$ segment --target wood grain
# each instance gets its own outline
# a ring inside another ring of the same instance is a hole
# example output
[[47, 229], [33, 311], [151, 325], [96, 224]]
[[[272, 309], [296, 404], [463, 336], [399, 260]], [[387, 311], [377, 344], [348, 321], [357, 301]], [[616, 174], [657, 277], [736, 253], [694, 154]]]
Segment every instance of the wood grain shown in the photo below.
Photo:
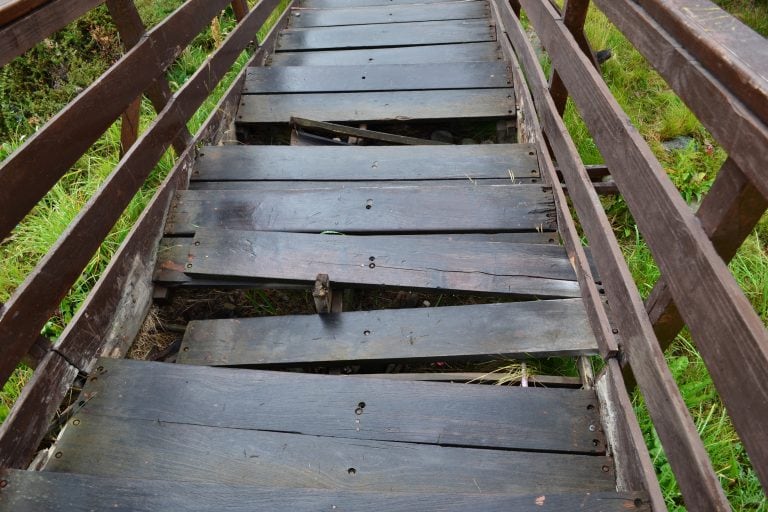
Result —
[[328, 9], [294, 9], [291, 14], [291, 28], [301, 28], [325, 26], [373, 24], [382, 23], [394, 23], [484, 18], [488, 17], [488, 3], [484, 1], [464, 1], [456, 2], [437, 3], [425, 9], [422, 5], [407, 4], [344, 8]]

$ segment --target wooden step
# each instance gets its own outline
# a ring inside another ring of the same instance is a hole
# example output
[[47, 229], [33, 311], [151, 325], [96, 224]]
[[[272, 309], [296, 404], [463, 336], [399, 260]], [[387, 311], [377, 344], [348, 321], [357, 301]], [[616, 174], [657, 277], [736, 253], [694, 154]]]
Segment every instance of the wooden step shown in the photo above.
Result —
[[191, 178], [193, 182], [204, 181], [248, 181], [291, 180], [314, 181], [434, 180], [523, 179], [540, 179], [535, 148], [528, 144], [485, 144], [479, 145], [411, 146], [360, 146], [338, 147], [321, 146], [309, 147], [277, 146], [210, 146], [201, 149]]
[[439, 4], [447, 2], [461, 2], [464, 0], [302, 0], [300, 4], [302, 8], [320, 9], [343, 8], [374, 6], [420, 4]]
[[464, 2], [437, 3], [426, 8], [422, 5], [409, 5], [405, 4], [397, 5], [389, 5], [327, 9], [316, 9], [294, 8], [291, 13], [290, 28], [301, 28], [327, 26], [414, 22], [424, 21], [454, 20], [480, 18], [488, 18], [490, 13], [488, 3], [484, 1], [462, 1]]
[[366, 510], [372, 512], [464, 512], [477, 509], [486, 512], [571, 512], [577, 503], [580, 510], [586, 512], [646, 512], [650, 510], [644, 495], [635, 493], [591, 492], [582, 489], [569, 493], [549, 493], [544, 496], [533, 494], [514, 496], [499, 494], [482, 494], [482, 489], [472, 494], [442, 493], [427, 494], [383, 492], [379, 493], [312, 489], [272, 489], [259, 486], [227, 485], [204, 482], [180, 482], [139, 479], [142, 473], [126, 478], [108, 478], [62, 473], [8, 470], [0, 474], [5, 482], [0, 503], [0, 512], [88, 512], [110, 510], [145, 512], [164, 511], [207, 512], [221, 510], [229, 512], [301, 512]]
[[[155, 278], [159, 284], [172, 284], [179, 281], [179, 273], [193, 279], [279, 282], [313, 284], [318, 274], [328, 274], [333, 285], [353, 287], [387, 287], [417, 290], [504, 294], [523, 297], [570, 298], [581, 297], [579, 286], [563, 247], [554, 245], [440, 240], [390, 236], [345, 236], [271, 232], [229, 231], [202, 228], [197, 230], [195, 237], [180, 243], [186, 246], [177, 251], [159, 255], [158, 268]], [[182, 260], [169, 258], [183, 254]]]
[[491, 22], [487, 20], [460, 20], [341, 26], [287, 29], [280, 32], [275, 51], [335, 50], [357, 48], [376, 48], [458, 43], [485, 42], [496, 40], [495, 28]]
[[374, 66], [386, 64], [414, 64], [448, 62], [498, 61], [502, 58], [498, 44], [494, 42], [473, 43], [434, 45], [329, 51], [307, 51], [281, 52], [271, 55], [268, 62], [274, 66], [290, 65], [295, 66], [322, 66], [363, 65]]
[[201, 228], [216, 228], [230, 230], [311, 232], [335, 231], [347, 234], [360, 233], [406, 233], [551, 231], [557, 228], [552, 194], [540, 185], [483, 185], [466, 180], [455, 184], [419, 186], [415, 185], [376, 184], [372, 186], [353, 183], [341, 187], [337, 184], [301, 187], [259, 187], [253, 190], [186, 190], [178, 193], [166, 225], [165, 233], [173, 235], [191, 235]]
[[[356, 439], [243, 429], [220, 428], [187, 423], [112, 417], [85, 413], [78, 415], [79, 423], [67, 427], [56, 444], [53, 453], [62, 453], [59, 458], [50, 458], [45, 469], [49, 471], [86, 474], [116, 478], [129, 478], [137, 474], [146, 479], [211, 482], [234, 485], [256, 485], [263, 488], [309, 488], [349, 491], [455, 493], [477, 493], [478, 485], [483, 492], [514, 494], [616, 490], [611, 458], [603, 456], [460, 448], [420, 444]], [[366, 413], [373, 405], [367, 405], [360, 416], [360, 429], [366, 428]], [[283, 391], [287, 407], [291, 407], [290, 387]], [[356, 417], [351, 409], [347, 416]]]
[[240, 125], [277, 124], [288, 123], [293, 116], [321, 121], [342, 122], [428, 120], [470, 118], [485, 119], [511, 118], [515, 112], [514, 91], [510, 88], [476, 89], [415, 91], [329, 93], [243, 95], [236, 122]]
[[426, 64], [413, 64], [321, 66], [290, 66], [252, 67], [248, 69], [243, 89], [244, 94], [316, 93], [333, 92], [390, 91], [451, 89], [496, 88], [504, 88], [512, 85], [512, 80], [504, 63], [500, 61], [490, 62], [469, 62]]
[[381, 310], [320, 315], [280, 316], [241, 319], [194, 321], [187, 328], [177, 362], [189, 364], [236, 366], [297, 365], [309, 363], [352, 363], [394, 361], [440, 361], [499, 358], [514, 358], [589, 355], [597, 353], [597, 345], [580, 299], [559, 300], [412, 309]]
[[[605, 440], [600, 425], [596, 393], [590, 390], [531, 388], [423, 382], [408, 382], [308, 374], [173, 364], [103, 358], [98, 361], [81, 395], [88, 398], [67, 429], [71, 439], [78, 438], [78, 428], [95, 416], [162, 424], [183, 424], [248, 431], [268, 431], [343, 439], [399, 442], [444, 446], [584, 454], [605, 454]], [[64, 464], [80, 450], [65, 449], [67, 440], [56, 448], [64, 453], [51, 463]], [[103, 429], [107, 442], [120, 436]], [[89, 436], [82, 436], [81, 442], [98, 442]], [[110, 451], [101, 451], [108, 459]], [[80, 417], [82, 424], [72, 424]]]

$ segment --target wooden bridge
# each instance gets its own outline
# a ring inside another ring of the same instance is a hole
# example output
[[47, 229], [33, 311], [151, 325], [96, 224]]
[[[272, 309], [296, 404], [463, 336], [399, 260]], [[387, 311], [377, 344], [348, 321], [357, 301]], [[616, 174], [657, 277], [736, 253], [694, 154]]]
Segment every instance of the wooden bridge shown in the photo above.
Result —
[[[659, 71], [730, 154], [696, 214], [686, 205], [602, 81], [596, 60], [582, 32], [588, 0], [568, 0], [562, 13], [546, 0], [303, 0], [285, 8], [198, 134], [187, 132], [188, 121], [278, 5], [277, 0], [233, 4], [239, 23], [196, 74], [172, 94], [163, 73], [228, 0], [189, 0], [165, 21], [146, 33], [131, 0], [106, 0], [126, 47], [126, 55], [0, 166], [0, 238], [5, 237], [109, 126], [123, 114], [123, 157], [109, 178], [0, 313], [0, 376], [4, 383], [21, 360], [37, 369], [0, 433], [0, 511], [95, 510], [256, 510], [571, 511], [665, 510], [665, 503], [627, 391], [638, 383], [689, 510], [729, 510], [728, 502], [662, 354], [682, 326], [688, 325], [762, 483], [768, 485], [768, 343], [764, 326], [725, 266], [767, 207], [768, 79], [765, 41], [705, 0], [594, 1]], [[153, 302], [161, 305], [174, 294], [252, 288], [310, 291], [315, 314], [196, 320], [187, 325], [174, 363], [123, 360]], [[38, 333], [161, 157], [172, 146], [178, 156], [172, 169], [80, 311], [53, 345]], [[16, 1], [0, 3], [0, 65], [101, 2]], [[597, 194], [622, 194], [664, 275], [643, 304]], [[525, 361], [551, 357], [574, 358], [581, 378], [521, 375], [514, 386], [490, 386], [496, 375], [439, 368], [495, 358]], [[405, 308], [343, 311], [351, 293], [447, 293], [470, 298], [445, 306], [418, 301]], [[570, 93], [605, 159], [606, 166], [584, 167], [560, 117]], [[556, 70], [548, 81], [519, 18], [522, 7]], [[140, 137], [129, 122], [143, 93], [150, 98], [159, 115]]]

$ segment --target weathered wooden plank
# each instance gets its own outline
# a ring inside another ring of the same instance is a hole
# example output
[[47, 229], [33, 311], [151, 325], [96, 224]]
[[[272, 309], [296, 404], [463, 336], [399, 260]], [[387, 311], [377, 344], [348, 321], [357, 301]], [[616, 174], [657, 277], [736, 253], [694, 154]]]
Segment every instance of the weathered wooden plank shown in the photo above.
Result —
[[496, 61], [500, 59], [497, 43], [493, 42], [435, 45], [403, 47], [326, 51], [281, 52], [273, 55], [270, 59], [271, 65], [315, 66], [337, 65], [335, 66], [356, 65], [405, 64], [452, 62]]
[[332, 315], [299, 315], [191, 322], [187, 328], [178, 361], [185, 364], [240, 366], [342, 361], [429, 360], [473, 359], [500, 356], [510, 358], [541, 357], [590, 354], [596, 353], [597, 346], [580, 299], [427, 308], [351, 312]]
[[[0, 240], [4, 239], [16, 225], [125, 109], [137, 97], [175, 60], [184, 48], [226, 4], [226, 0], [189, 0], [166, 20], [152, 30], [114, 65], [64, 109], [33, 135], [0, 165], [0, 204], [4, 204], [4, 214], [0, 218]], [[30, 167], [36, 169], [35, 180], [30, 180], [27, 171]], [[60, 2], [70, 7], [71, 1]]]
[[313, 282], [317, 274], [326, 272], [334, 283], [358, 286], [388, 286], [418, 289], [467, 291], [477, 293], [485, 292], [544, 297], [579, 297], [580, 293], [571, 267], [561, 247], [541, 244], [512, 244], [426, 240], [379, 236], [353, 237], [293, 233], [226, 231], [200, 228], [190, 246], [188, 263], [181, 268], [190, 276], [202, 277]]
[[514, 184], [526, 184], [537, 183], [541, 180], [534, 178], [526, 178], [513, 180], [500, 178], [494, 179], [477, 179], [465, 180], [423, 180], [401, 181], [323, 181], [319, 182], [309, 181], [274, 181], [203, 181], [190, 183], [189, 190], [201, 191], [210, 190], [238, 190], [242, 191], [254, 190], [266, 195], [277, 193], [288, 193], [313, 191], [319, 193], [339, 193], [344, 190], [351, 189], [377, 189], [383, 186], [390, 187], [438, 187], [442, 190], [448, 191], [452, 188], [461, 190], [469, 186], [474, 188], [492, 186], [508, 186]]
[[123, 511], [142, 512], [153, 512], [161, 510], [183, 510], [189, 512], [208, 512], [212, 510], [226, 510], [230, 512], [256, 512], [280, 510], [289, 510], [297, 512], [315, 512], [319, 510], [365, 510], [373, 512], [463, 512], [469, 509], [481, 509], [487, 512], [571, 512], [575, 502], [584, 512], [649, 512], [642, 493], [586, 492], [582, 490], [561, 494], [546, 493], [544, 501], [540, 495], [513, 496], [496, 494], [483, 494], [475, 489], [475, 494], [438, 493], [434, 494], [378, 493], [312, 489], [265, 489], [259, 486], [244, 486], [226, 485], [203, 482], [176, 482], [156, 480], [142, 480], [134, 478], [114, 479], [81, 475], [49, 472], [3, 471], [0, 476], [6, 484], [0, 504], [0, 512], [59, 512], [63, 508], [70, 512], [90, 512], [107, 508]]
[[604, 440], [599, 428], [590, 430], [589, 425], [600, 426], [595, 392], [583, 390], [453, 385], [449, 383], [399, 382], [374, 379], [356, 379], [340, 376], [271, 372], [107, 359], [102, 359], [84, 390], [92, 397], [82, 408], [91, 415], [107, 416], [173, 423], [187, 423], [212, 427], [283, 432], [329, 437], [461, 446], [586, 453], [604, 453]]
[[539, 178], [538, 163], [534, 147], [529, 144], [485, 144], [481, 145], [407, 146], [296, 147], [284, 146], [210, 146], [200, 149], [192, 181], [269, 181], [273, 180], [344, 181], [456, 179], [461, 180], [492, 178], [510, 179], [510, 173], [516, 178]]
[[397, 46], [434, 45], [453, 43], [463, 43], [495, 41], [495, 32], [492, 25], [486, 20], [433, 21], [389, 24], [359, 25], [284, 30], [278, 40], [277, 51], [334, 50], [357, 48], [377, 48]]
[[35, 4], [42, 4], [43, 0], [30, 0], [32, 1], [6, 3], [0, 14], [3, 19], [0, 24], [0, 45], [0, 66], [4, 65], [25, 52], [44, 39], [103, 2], [103, 0], [53, 0], [48, 2], [43, 6], [35, 10], [29, 8]]
[[514, 115], [514, 94], [512, 89], [476, 89], [425, 91], [358, 92], [342, 94], [272, 94], [244, 96], [238, 115], [238, 123], [288, 123], [293, 116], [326, 121], [374, 121], [393, 120], [402, 121], [415, 120], [473, 118], [506, 118]]
[[274, 66], [249, 69], [243, 91], [245, 94], [343, 92], [417, 90], [448, 89], [500, 88], [508, 87], [511, 83], [505, 64], [499, 61], [487, 62], [440, 63], [434, 64], [402, 64], [380, 65], [373, 67], [367, 65], [325, 66]]
[[[246, 485], [280, 489], [303, 488], [345, 491], [435, 493], [477, 493], [479, 488], [486, 493], [523, 494], [584, 491], [614, 491], [615, 485], [611, 459], [604, 456], [487, 450], [316, 436], [242, 429], [217, 428], [201, 425], [121, 418], [79, 413], [63, 432], [54, 449], [61, 456], [49, 458], [46, 471], [84, 474], [114, 478], [129, 478], [138, 474], [147, 479]], [[361, 428], [365, 428], [368, 411], [376, 405], [367, 403], [360, 417]]]
[[328, 26], [391, 23], [469, 19], [484, 18], [488, 17], [488, 5], [486, 1], [468, 1], [464, 2], [455, 2], [437, 3], [426, 8], [422, 5], [389, 5], [328, 9], [294, 9], [291, 14], [291, 28], [302, 28]]
[[[668, 280], [673, 295], [700, 351], [762, 481], [768, 483], [768, 445], [763, 442], [763, 426], [768, 420], [768, 333], [686, 203], [679, 194], [648, 146], [627, 118], [601, 78], [578, 49], [569, 32], [554, 17], [550, 5], [529, 0], [521, 1], [592, 133], [662, 273]], [[645, 394], [660, 435], [662, 429], [667, 432], [662, 438], [689, 506], [694, 508], [726, 510], [729, 506], [695, 430], [686, 411], [676, 410], [677, 422], [659, 412], [658, 406], [670, 405], [672, 395], [656, 386], [654, 392]], [[663, 363], [663, 359], [652, 366], [642, 356], [633, 367], [643, 370]], [[728, 351], [721, 350], [724, 335], [733, 340]], [[676, 406], [684, 406], [679, 398], [675, 398]], [[681, 436], [680, 428], [686, 428], [687, 434]]]
[[49, 0], [0, 0], [0, 26], [10, 23], [33, 10], [46, 3]]
[[727, 87], [752, 111], [761, 118], [764, 123], [768, 123], [768, 43], [764, 37], [709, 0], [674, 0], [662, 2], [658, 0], [640, 0], [639, 4], [712, 74]]
[[260, 187], [254, 190], [191, 190], [179, 193], [166, 224], [165, 234], [190, 235], [201, 227], [235, 230], [312, 232], [335, 231], [346, 233], [381, 233], [480, 232], [550, 231], [556, 228], [551, 194], [538, 185], [478, 185], [467, 179], [454, 185], [438, 185], [431, 182], [426, 186], [376, 184], [370, 187], [354, 183], [344, 187], [317, 188], [309, 182], [310, 189], [293, 188], [289, 190], [279, 186], [280, 194], [270, 193], [269, 187]]
[[302, 0], [300, 7], [304, 8], [319, 9], [325, 9], [348, 8], [373, 6], [394, 5], [423, 4], [438, 4], [446, 2], [459, 1], [457, 0]]
[[[483, 373], [479, 372], [416, 372], [412, 373], [376, 373], [372, 374], [362, 373], [349, 374], [349, 377], [373, 378], [397, 380], [440, 382], [460, 382], [478, 384], [484, 383], [505, 384], [517, 384], [521, 382], [521, 376], [516, 376], [512, 378], [507, 374], [500, 372]], [[526, 375], [529, 386], [534, 385], [545, 387], [558, 387], [581, 388], [582, 384], [580, 377], [541, 375]]]
[[[271, 13], [279, 0], [266, 0], [257, 6], [197, 72], [188, 80], [137, 143], [124, 157], [33, 271], [0, 311], [0, 337], [3, 341], [5, 358], [0, 361], [0, 383], [5, 381], [78, 277], [133, 197], [177, 135], [186, 125], [187, 120], [194, 114]], [[30, 189], [30, 180], [16, 177], [11, 166], [9, 174], [17, 185], [24, 184]], [[179, 11], [161, 26], [174, 26], [173, 21], [180, 19]], [[195, 0], [191, 0], [180, 9], [195, 6]], [[138, 49], [149, 36], [130, 51], [128, 56]], [[67, 112], [72, 112], [72, 107], [83, 102], [75, 102]], [[0, 173], [0, 183], [3, 177], [9, 175]], [[27, 150], [35, 146], [24, 145]], [[97, 82], [95, 87], [105, 82]]]
[[[347, 137], [349, 141], [353, 138], [360, 140], [387, 142], [396, 145], [449, 145], [449, 142], [438, 141], [376, 131], [339, 124], [306, 119], [293, 116], [290, 123], [299, 139], [305, 139], [319, 136], [319, 141], [324, 141], [324, 144], [303, 144], [307, 145], [352, 145], [336, 140], [339, 136]], [[324, 133], [322, 134], [334, 136], [333, 140], [314, 134], [309, 134], [308, 131]], [[297, 145], [292, 140], [290, 145]]]

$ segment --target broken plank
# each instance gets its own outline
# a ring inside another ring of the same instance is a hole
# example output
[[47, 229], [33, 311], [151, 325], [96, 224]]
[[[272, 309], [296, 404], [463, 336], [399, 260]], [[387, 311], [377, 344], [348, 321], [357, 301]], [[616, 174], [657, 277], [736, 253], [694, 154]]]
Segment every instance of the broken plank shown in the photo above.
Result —
[[178, 363], [220, 366], [255, 366], [336, 362], [371, 362], [403, 360], [407, 361], [487, 359], [493, 357], [516, 359], [531, 357], [573, 356], [597, 353], [596, 341], [591, 331], [581, 299], [557, 300], [426, 308], [350, 312], [333, 315], [299, 315], [218, 320], [193, 321], [187, 327]]
[[444, 3], [435, 4], [426, 8], [422, 5], [389, 5], [328, 9], [308, 9], [296, 8], [292, 10], [290, 26], [292, 28], [389, 23], [470, 19], [479, 18], [487, 18], [489, 14], [489, 9], [486, 1], [468, 1], [466, 2]]
[[472, 62], [425, 64], [384, 64], [373, 67], [365, 65], [329, 66], [286, 66], [254, 67], [248, 70], [243, 90], [243, 94], [271, 94], [341, 92], [420, 90], [490, 88], [505, 88], [512, 84], [505, 64], [499, 60], [491, 62]]
[[[116, 478], [129, 478], [138, 474], [147, 479], [246, 485], [280, 489], [303, 488], [345, 491], [465, 493], [478, 493], [478, 488], [487, 493], [523, 494], [578, 491], [586, 489], [601, 491], [614, 491], [613, 464], [606, 456], [501, 451], [315, 436], [291, 433], [209, 427], [201, 425], [118, 418], [85, 413], [77, 415], [63, 432], [54, 449], [61, 456], [49, 458], [46, 471], [86, 474]], [[361, 428], [365, 428], [367, 410], [376, 405], [367, 403], [360, 417]]]
[[346, 233], [413, 233], [551, 231], [556, 228], [554, 208], [551, 195], [541, 185], [477, 185], [467, 180], [456, 185], [377, 185], [368, 187], [356, 184], [341, 188], [281, 189], [279, 195], [267, 187], [253, 190], [188, 190], [178, 192], [166, 225], [165, 234], [190, 235], [201, 227], [231, 230], [312, 232], [335, 231]]
[[[352, 137], [359, 139], [387, 142], [392, 144], [413, 145], [449, 145], [450, 143], [387, 133], [332, 123], [310, 120], [296, 117], [292, 117], [290, 121], [292, 126], [298, 126], [308, 130]], [[300, 131], [295, 129], [297, 133]]]
[[396, 47], [405, 46], [495, 41], [495, 31], [489, 20], [456, 20], [452, 21], [435, 21], [404, 23], [323, 27], [284, 30], [278, 39], [276, 51], [330, 50], [335, 49]]
[[297, 512], [315, 512], [319, 510], [365, 510], [371, 512], [403, 512], [417, 510], [421, 512], [464, 512], [470, 509], [480, 509], [486, 512], [529, 512], [533, 510], [544, 512], [571, 512], [576, 502], [583, 512], [646, 512], [650, 509], [644, 503], [644, 495], [639, 493], [592, 492], [581, 489], [568, 493], [547, 493], [543, 502], [540, 495], [513, 496], [500, 494], [482, 494], [478, 491], [472, 494], [440, 493], [429, 494], [347, 491], [311, 489], [265, 489], [259, 486], [229, 485], [205, 482], [179, 482], [137, 479], [141, 474], [119, 479], [74, 474], [28, 471], [1, 471], [0, 476], [6, 484], [0, 506], [1, 512], [60, 512], [63, 508], [70, 512], [90, 512], [108, 509], [139, 512], [182, 510], [189, 512], [208, 512], [212, 510], [225, 510], [229, 512], [260, 512], [282, 510]]
[[512, 88], [502, 89], [478, 89], [423, 91], [367, 92], [339, 94], [328, 93], [244, 95], [238, 115], [238, 124], [288, 123], [292, 117], [312, 118], [321, 121], [372, 121], [395, 120], [401, 121], [416, 120], [469, 118], [510, 118], [515, 114], [514, 95]]
[[327, 147], [253, 146], [211, 146], [201, 149], [192, 176], [192, 181], [262, 181], [277, 180], [336, 181], [457, 179], [462, 180], [490, 178], [540, 178], [534, 146], [527, 144], [485, 144], [481, 145], [448, 145], [439, 147], [419, 146], [354, 146], [341, 148]]
[[307, 51], [285, 52], [276, 53], [269, 58], [272, 66], [290, 65], [297, 66], [320, 66], [332, 65], [336, 66], [357, 65], [404, 64], [448, 62], [496, 61], [500, 59], [500, 54], [498, 46], [495, 42], [482, 42], [478, 43], [433, 45], [404, 47], [327, 51]]
[[108, 416], [165, 423], [187, 423], [210, 427], [283, 432], [337, 438], [461, 446], [601, 454], [605, 448], [602, 432], [588, 427], [599, 424], [596, 393], [584, 390], [457, 385], [448, 383], [400, 382], [375, 379], [351, 379], [347, 377], [206, 367], [103, 358], [83, 390], [90, 399], [81, 408], [90, 416]]
[[188, 276], [221, 279], [260, 280], [314, 283], [317, 273], [327, 273], [334, 283], [352, 286], [387, 286], [410, 289], [463, 291], [477, 293], [498, 293], [526, 296], [570, 298], [581, 296], [575, 275], [562, 247], [553, 245], [419, 240], [390, 236], [375, 236], [357, 237], [270, 232], [228, 231], [200, 228], [189, 248], [189, 257], [183, 269]]

